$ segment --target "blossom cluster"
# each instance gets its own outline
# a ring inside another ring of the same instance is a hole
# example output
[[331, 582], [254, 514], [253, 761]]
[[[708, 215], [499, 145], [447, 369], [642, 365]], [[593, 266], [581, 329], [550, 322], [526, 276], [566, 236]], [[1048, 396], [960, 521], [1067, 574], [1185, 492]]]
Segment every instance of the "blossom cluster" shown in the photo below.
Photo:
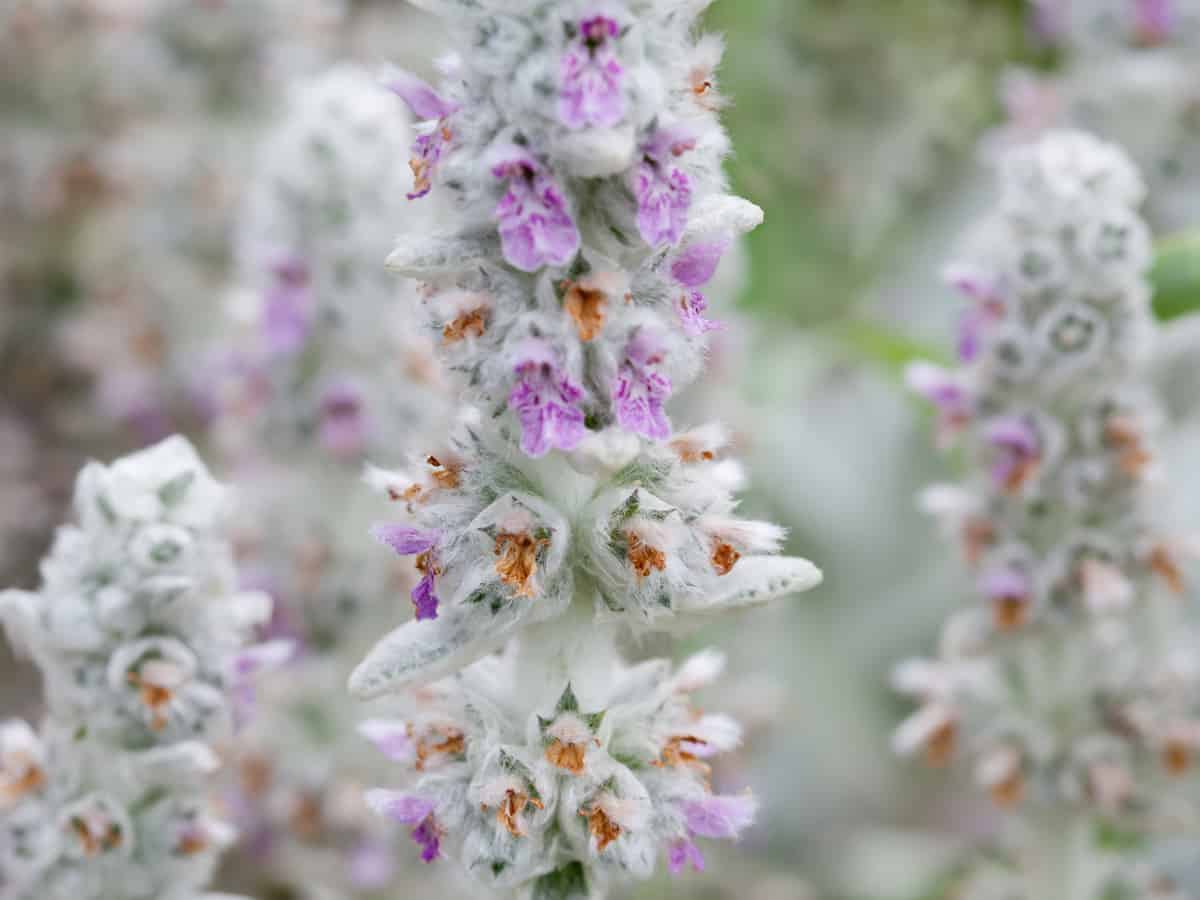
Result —
[[946, 622], [939, 659], [906, 661], [895, 672], [896, 687], [920, 700], [920, 708], [895, 734], [899, 752], [921, 753], [933, 764], [969, 761], [976, 780], [999, 806], [1019, 811], [1032, 820], [1063, 811], [1136, 829], [1195, 820], [1195, 799], [1183, 780], [1200, 748], [1200, 659], [1183, 602], [1189, 542], [1156, 526], [1154, 432], [1158, 416], [1139, 369], [1153, 338], [1146, 273], [1149, 257], [1148, 230], [1135, 211], [1145, 195], [1141, 179], [1122, 151], [1079, 132], [1056, 132], [1005, 157], [999, 212], [982, 229], [971, 262], [950, 268], [947, 279], [968, 298], [957, 343], [961, 365], [953, 370], [921, 363], [910, 369], [910, 383], [936, 407], [940, 442], [960, 445], [971, 468], [963, 484], [932, 486], [922, 500], [960, 547], [974, 575], [979, 602]]
[[252, 630], [270, 615], [270, 601], [265, 595], [238, 591], [231, 547], [218, 533], [227, 499], [185, 439], [175, 437], [106, 466], [89, 463], [78, 476], [74, 501], [77, 523], [61, 527], [42, 566], [42, 586], [37, 592], [9, 591], [0, 596], [0, 612], [12, 645], [31, 656], [42, 671], [47, 714], [40, 732], [16, 719], [0, 724], [0, 893], [7, 899], [83, 900], [189, 898], [200, 896], [219, 852], [233, 836], [207, 809], [207, 782], [218, 762], [210, 743], [226, 734], [251, 697], [254, 674], [279, 660], [286, 647], [273, 643], [245, 646]]
[[382, 639], [351, 676], [351, 691], [363, 698], [400, 694], [401, 714], [364, 724], [366, 735], [402, 765], [400, 786], [381, 787], [367, 798], [384, 816], [409, 827], [427, 862], [448, 854], [486, 885], [548, 898], [600, 896], [613, 882], [648, 876], [661, 855], [675, 872], [704, 860], [693, 838], [734, 838], [754, 817], [751, 798], [713, 793], [705, 758], [737, 743], [739, 730], [728, 718], [693, 715], [686, 694], [717, 674], [713, 656], [702, 656], [673, 676], [664, 660], [629, 666], [617, 648], [622, 633], [675, 628], [815, 585], [821, 576], [806, 560], [778, 557], [783, 529], [736, 514], [742, 468], [723, 454], [727, 435], [716, 425], [675, 431], [669, 407], [672, 396], [700, 372], [710, 332], [705, 289], [730, 243], [762, 219], [756, 206], [727, 194], [720, 166], [728, 143], [716, 119], [719, 41], [694, 30], [703, 3], [438, 2], [422, 3], [443, 14], [463, 51], [442, 61], [443, 84], [436, 89], [405, 71], [389, 75], [388, 84], [424, 123], [412, 149], [412, 203], [445, 202], [448, 224], [436, 233], [401, 238], [388, 261], [392, 269], [421, 282], [421, 311], [446, 372], [457, 379], [474, 411], [450, 434], [400, 468], [370, 468], [367, 481], [392, 500], [399, 518], [373, 529], [378, 540], [414, 566], [413, 619]]
[[1125, 45], [1155, 46], [1180, 37], [1193, 41], [1200, 36], [1200, 12], [1190, 0], [1037, 0], [1030, 0], [1033, 23], [1038, 34], [1048, 42], [1071, 45], [1090, 50]]
[[1171, 232], [1190, 225], [1200, 185], [1200, 153], [1195, 152], [1200, 125], [1195, 114], [1200, 82], [1196, 48], [1200, 43], [1200, 15], [1193, 3], [1123, 0], [1104, 11], [1093, 8], [1104, 4], [1073, 4], [1059, 12], [1049, 3], [1039, 21], [1060, 23], [1057, 28], [1043, 31], [1061, 52], [1062, 63], [1049, 72], [1013, 68], [1001, 79], [1001, 96], [1008, 115], [1002, 130], [990, 140], [1001, 145], [1030, 141], [1055, 128], [1078, 128], [1120, 145], [1138, 165], [1147, 184], [1148, 194], [1144, 214], [1156, 230]]
[[739, 744], [741, 732], [737, 723], [725, 715], [703, 714], [693, 708], [689, 695], [718, 678], [723, 664], [720, 654], [708, 651], [691, 658], [675, 673], [664, 659], [629, 666], [597, 665], [597, 649], [591, 647], [570, 663], [567, 683], [533, 683], [533, 672], [517, 657], [528, 650], [520, 642], [412, 695], [404, 715], [364, 721], [361, 731], [390, 759], [401, 764], [413, 782], [403, 790], [378, 789], [368, 793], [367, 802], [385, 816], [410, 825], [423, 859], [430, 862], [445, 852], [477, 862], [473, 873], [498, 891], [522, 886], [540, 878], [550, 896], [584, 896], [617, 880], [649, 876], [664, 849], [669, 870], [675, 874], [688, 867], [703, 871], [705, 858], [695, 839], [731, 839], [752, 821], [757, 803], [749, 794], [714, 795], [708, 759]]
[[219, 441], [234, 460], [256, 452], [295, 458], [316, 444], [333, 460], [356, 468], [365, 456], [387, 458], [445, 405], [429, 340], [405, 328], [415, 300], [412, 290], [385, 272], [381, 263], [397, 231], [428, 227], [431, 217], [403, 200], [408, 168], [403, 161], [412, 133], [394, 98], [360, 67], [343, 63], [295, 86], [285, 115], [264, 141], [239, 226], [239, 287], [229, 299], [231, 341], [225, 335], [204, 374], [203, 396]]
[[242, 503], [232, 533], [243, 583], [268, 592], [276, 601], [267, 634], [293, 641], [296, 651], [281, 670], [262, 679], [258, 709], [232, 746], [234, 765], [222, 799], [243, 836], [238, 848], [256, 876], [245, 890], [322, 889], [345, 897], [372, 890], [394, 876], [398, 829], [370, 814], [353, 786], [379, 776], [380, 764], [356, 736], [350, 708], [331, 701], [330, 687], [394, 615], [396, 594], [416, 581], [401, 562], [371, 552], [361, 539], [380, 501], [357, 488], [364, 458], [397, 460], [443, 419], [450, 405], [427, 337], [404, 328], [417, 301], [413, 290], [387, 273], [382, 265], [396, 231], [429, 226], [427, 210], [405, 201], [411, 129], [397, 99], [363, 68], [345, 63], [296, 84], [281, 119], [263, 142], [239, 225], [239, 284], [229, 293], [227, 329], [206, 356], [196, 394], [209, 418], [210, 436], [228, 467]]

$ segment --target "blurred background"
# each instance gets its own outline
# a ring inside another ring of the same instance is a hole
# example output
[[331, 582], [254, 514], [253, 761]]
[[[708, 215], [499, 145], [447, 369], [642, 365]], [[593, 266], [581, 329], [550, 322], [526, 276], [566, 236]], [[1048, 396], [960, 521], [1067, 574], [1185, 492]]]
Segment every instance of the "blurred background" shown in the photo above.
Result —
[[[820, 563], [827, 577], [822, 588], [779, 607], [721, 623], [677, 646], [649, 646], [647, 651], [680, 653], [714, 643], [730, 651], [730, 677], [711, 705], [733, 709], [751, 726], [747, 748], [719, 780], [754, 787], [766, 804], [762, 823], [743, 845], [716, 858], [706, 874], [648, 885], [639, 896], [778, 900], [942, 897], [965, 844], [995, 827], [988, 805], [960, 782], [892, 758], [888, 737], [907, 707], [888, 690], [888, 673], [897, 660], [932, 649], [939, 621], [966, 596], [963, 573], [913, 503], [918, 488], [952, 470], [933, 450], [928, 417], [902, 386], [901, 367], [914, 357], [949, 358], [959, 310], [939, 273], [992, 195], [988, 163], [1004, 147], [1064, 124], [1085, 127], [1125, 146], [1142, 167], [1151, 189], [1147, 210], [1168, 260], [1200, 224], [1200, 0], [718, 0], [708, 20], [728, 41], [720, 76], [735, 153], [728, 168], [737, 190], [766, 209], [766, 219], [726, 277], [725, 317], [737, 323], [719, 336], [712, 374], [683, 401], [677, 420], [721, 419], [733, 428], [752, 472], [746, 510], [789, 526], [790, 549]], [[398, 0], [0, 0], [0, 586], [35, 587], [38, 561], [68, 504], [74, 472], [89, 457], [107, 459], [179, 430], [212, 448], [215, 413], [205, 398], [214, 353], [231, 344], [231, 292], [246, 280], [239, 235], [256, 191], [280, 173], [269, 149], [302, 86], [335, 64], [355, 61], [373, 73], [389, 62], [427, 74], [445, 42], [433, 21]], [[1193, 464], [1200, 441], [1190, 287], [1166, 274], [1157, 301], [1166, 333], [1157, 372], [1173, 418], [1166, 458], [1182, 524], [1200, 525], [1200, 480]], [[410, 847], [401, 843], [392, 886], [307, 887], [256, 872], [253, 855], [235, 855], [227, 879], [259, 899], [408, 896], [427, 876]], [[5, 653], [0, 662], [0, 715], [37, 715], [37, 680]], [[347, 662], [331, 663], [315, 683], [330, 704], [339, 704]], [[398, 102], [377, 113], [405, 120]], [[297, 827], [298, 842], [325, 840]], [[1166, 18], [1148, 17], [1149, 6], [1169, 8]]]

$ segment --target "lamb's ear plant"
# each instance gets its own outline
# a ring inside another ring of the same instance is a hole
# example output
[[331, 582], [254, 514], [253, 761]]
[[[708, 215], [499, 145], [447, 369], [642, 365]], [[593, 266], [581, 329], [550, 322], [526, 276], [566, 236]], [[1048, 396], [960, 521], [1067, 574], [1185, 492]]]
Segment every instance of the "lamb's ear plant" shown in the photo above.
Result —
[[972, 261], [952, 268], [947, 277], [967, 298], [958, 345], [961, 366], [950, 371], [922, 363], [910, 369], [911, 384], [937, 406], [939, 438], [959, 446], [968, 471], [962, 484], [931, 486], [922, 500], [962, 549], [977, 586], [977, 600], [946, 622], [939, 659], [906, 661], [894, 674], [897, 688], [918, 698], [922, 706], [896, 731], [896, 749], [940, 765], [963, 763], [1012, 825], [1005, 865], [990, 869], [977, 883], [979, 895], [1064, 900], [1161, 896], [1170, 882], [1141, 879], [1139, 853], [1153, 836], [1196, 824], [1194, 766], [1200, 746], [1200, 657], [1186, 595], [1187, 543], [1164, 529], [1162, 481], [1154, 456], [1155, 402], [1143, 387], [1143, 364], [1153, 352], [1155, 335], [1146, 276], [1150, 253], [1149, 232], [1137, 214], [1144, 192], [1138, 173], [1120, 150], [1079, 132], [1056, 132], [1004, 158], [1000, 206], [982, 229]]
[[219, 533], [226, 497], [185, 439], [175, 437], [106, 466], [89, 463], [78, 476], [74, 501], [77, 523], [61, 527], [42, 566], [42, 587], [36, 592], [8, 591], [0, 595], [0, 611], [10, 642], [37, 662], [44, 681], [46, 717], [39, 731], [16, 719], [0, 723], [0, 896], [8, 900], [190, 900], [201, 897], [219, 853], [232, 837], [231, 830], [213, 817], [208, 808], [209, 777], [219, 762], [210, 743], [228, 730], [256, 670], [273, 661], [282, 648], [272, 644], [245, 647], [247, 635], [271, 613], [269, 597], [237, 591], [231, 546]]
[[425, 124], [413, 150], [413, 203], [434, 192], [454, 210], [446, 231], [401, 242], [389, 260], [395, 271], [423, 282], [421, 312], [478, 415], [403, 472], [372, 470], [368, 479], [395, 502], [398, 518], [375, 529], [380, 542], [413, 561], [422, 578], [412, 594], [416, 618], [384, 637], [351, 676], [351, 691], [362, 699], [396, 694], [401, 714], [364, 723], [363, 733], [397, 762], [394, 782], [367, 794], [377, 811], [409, 826], [427, 862], [448, 855], [493, 890], [544, 899], [602, 897], [613, 883], [649, 876], [662, 856], [672, 871], [704, 865], [699, 838], [733, 838], [752, 821], [757, 804], [748, 794], [714, 794], [707, 759], [739, 742], [739, 726], [729, 717], [696, 713], [688, 697], [720, 674], [721, 655], [703, 652], [674, 672], [665, 659], [630, 664], [617, 648], [622, 633], [683, 628], [817, 584], [821, 576], [806, 560], [779, 557], [782, 528], [738, 517], [733, 493], [744, 479], [718, 426], [674, 431], [666, 403], [702, 368], [709, 321], [703, 289], [729, 243], [762, 219], [758, 207], [727, 194], [720, 164], [729, 146], [716, 118], [719, 39], [696, 36], [702, 2], [447, 2], [421, 4], [443, 14], [459, 45], [437, 90], [405, 72], [388, 81]]

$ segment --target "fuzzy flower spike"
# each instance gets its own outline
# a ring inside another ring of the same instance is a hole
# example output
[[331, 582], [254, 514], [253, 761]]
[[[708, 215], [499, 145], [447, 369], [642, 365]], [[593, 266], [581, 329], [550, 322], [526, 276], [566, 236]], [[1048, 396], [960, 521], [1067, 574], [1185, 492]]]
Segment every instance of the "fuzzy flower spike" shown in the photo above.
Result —
[[666, 660], [628, 666], [617, 650], [621, 631], [673, 628], [812, 587], [821, 576], [806, 560], [777, 556], [784, 530], [739, 516], [734, 495], [745, 479], [717, 426], [676, 432], [669, 414], [671, 396], [700, 374], [710, 331], [703, 292], [731, 241], [760, 222], [759, 209], [726, 193], [721, 164], [728, 145], [713, 110], [693, 89], [691, 73], [710, 60], [712, 46], [695, 35], [700, 3], [486, 3], [446, 0], [423, 4], [443, 14], [465, 48], [441, 87], [405, 91], [417, 115], [436, 92], [454, 135], [441, 149], [431, 189], [453, 200], [454, 216], [443, 233], [402, 240], [390, 258], [391, 268], [422, 283], [423, 312], [447, 371], [458, 374], [465, 398], [479, 411], [442, 448], [399, 471], [372, 471], [370, 480], [398, 510], [375, 534], [421, 574], [416, 617], [382, 639], [352, 675], [351, 690], [360, 697], [400, 694], [402, 714], [365, 723], [362, 732], [399, 766], [394, 783], [366, 795], [379, 814], [409, 830], [425, 862], [449, 856], [497, 892], [517, 891], [548, 899], [599, 897], [613, 884], [649, 875], [661, 859], [673, 873], [704, 867], [704, 841], [736, 838], [755, 818], [753, 797], [713, 790], [710, 759], [738, 744], [741, 731], [729, 717], [697, 713], [688, 697], [719, 674], [720, 660], [706, 653], [673, 674]]
[[13, 644], [39, 664], [45, 685], [47, 717], [40, 733], [15, 720], [0, 724], [0, 894], [7, 900], [194, 900], [200, 896], [221, 850], [232, 841], [232, 829], [212, 817], [207, 800], [208, 778], [219, 763], [208, 742], [227, 737], [236, 710], [230, 692], [249, 688], [248, 678], [288, 649], [272, 644], [244, 647], [247, 637], [271, 612], [266, 595], [236, 592], [231, 546], [218, 535], [227, 500], [185, 439], [176, 437], [107, 466], [92, 462], [79, 474], [75, 496], [76, 524], [61, 527], [42, 566], [43, 585], [38, 592], [8, 591], [0, 595], [0, 617]]
[[963, 485], [936, 485], [925, 493], [926, 504], [961, 545], [977, 586], [977, 602], [952, 617], [943, 634], [940, 659], [907, 661], [895, 672], [895, 685], [922, 705], [895, 733], [896, 749], [939, 765], [963, 762], [995, 805], [1009, 811], [1017, 833], [1015, 858], [999, 895], [1030, 899], [1130, 896], [1131, 855], [1106, 853], [1096, 838], [1101, 825], [1142, 836], [1195, 817], [1194, 798], [1176, 788], [1200, 752], [1200, 657], [1195, 626], [1177, 595], [1185, 590], [1188, 543], [1160, 529], [1152, 487], [1155, 405], [1144, 389], [1141, 365], [1154, 338], [1145, 275], [1149, 258], [1148, 230], [1135, 212], [1144, 194], [1138, 174], [1122, 152], [1085, 134], [1063, 131], [1012, 153], [1003, 161], [1001, 207], [984, 228], [974, 262], [954, 270], [969, 304], [987, 306], [986, 322], [961, 370], [932, 377], [929, 367], [917, 368], [911, 381], [952, 417], [973, 469]]

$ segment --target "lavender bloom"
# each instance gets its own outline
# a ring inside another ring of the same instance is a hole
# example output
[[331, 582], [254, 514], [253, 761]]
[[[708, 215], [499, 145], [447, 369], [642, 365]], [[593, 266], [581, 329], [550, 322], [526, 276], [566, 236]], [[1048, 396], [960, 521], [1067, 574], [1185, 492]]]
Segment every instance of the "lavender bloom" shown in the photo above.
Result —
[[670, 396], [672, 388], [670, 379], [654, 369], [664, 361], [664, 348], [658, 336], [644, 328], [639, 328], [625, 347], [625, 358], [619, 370], [613, 402], [618, 422], [622, 428], [655, 440], [667, 440], [672, 432], [663, 404]]
[[913, 363], [907, 370], [906, 379], [910, 388], [934, 404], [938, 412], [938, 429], [939, 443], [947, 443], [969, 423], [974, 413], [974, 398], [969, 389], [952, 373], [939, 366], [927, 363]]
[[361, 454], [367, 437], [367, 425], [361, 392], [349, 383], [338, 383], [330, 386], [325, 390], [320, 400], [319, 436], [322, 447], [338, 458], [351, 458]]
[[668, 854], [668, 870], [673, 875], [679, 875], [689, 863], [695, 872], [703, 872], [705, 868], [705, 859], [698, 847], [688, 838], [680, 838], [669, 847]]
[[580, 235], [567, 209], [563, 194], [556, 182], [530, 154], [517, 146], [506, 149], [492, 169], [494, 177], [507, 180], [507, 191], [495, 210], [505, 259], [516, 268], [526, 272], [535, 272], [547, 265], [564, 265], [571, 261], [580, 246]]
[[436, 577], [439, 572], [436, 562], [436, 548], [442, 533], [436, 529], [421, 529], [401, 524], [386, 524], [374, 527], [373, 535], [401, 556], [417, 555], [416, 563], [418, 570], [422, 572], [422, 578], [410, 594], [418, 620], [437, 618], [440, 599], [436, 592]]
[[1009, 492], [1014, 492], [1020, 489], [1033, 473], [1040, 459], [1040, 441], [1037, 431], [1028, 420], [1022, 417], [1006, 417], [989, 422], [985, 430], [985, 439], [995, 452], [991, 473], [993, 484]]
[[583, 390], [559, 369], [553, 352], [549, 345], [539, 340], [529, 340], [514, 369], [519, 378], [510, 393], [508, 403], [517, 415], [522, 429], [521, 447], [531, 457], [543, 457], [550, 449], [573, 450], [585, 435], [584, 415], [578, 404], [583, 396]]
[[589, 126], [610, 127], [619, 123], [625, 115], [626, 104], [622, 89], [624, 70], [614, 54], [613, 40], [621, 33], [617, 21], [604, 16], [596, 16], [580, 22], [578, 38], [572, 42], [561, 63], [561, 86], [559, 100], [559, 118], [568, 128], [579, 129]]
[[684, 287], [677, 309], [684, 331], [691, 336], [697, 336], [722, 327], [721, 323], [707, 319], [704, 315], [708, 305], [706, 297], [699, 289], [711, 280], [729, 243], [726, 238], [714, 241], [693, 244], [680, 253], [672, 264], [671, 271], [673, 279]]
[[307, 339], [311, 325], [309, 310], [311, 300], [309, 290], [309, 271], [305, 262], [295, 257], [288, 257], [281, 260], [272, 267], [274, 281], [266, 296], [263, 320], [264, 337], [268, 353], [274, 356], [295, 353], [301, 348]]
[[434, 817], [434, 804], [425, 798], [386, 790], [374, 790], [368, 792], [366, 796], [367, 803], [379, 813], [401, 824], [416, 826], [411, 834], [412, 838], [422, 849], [421, 859], [429, 864], [440, 856], [440, 831]]
[[1172, 0], [1135, 0], [1136, 31], [1139, 39], [1146, 44], [1157, 44], [1166, 41], [1170, 34], [1173, 22]]
[[290, 640], [272, 640], [245, 648], [234, 658], [229, 690], [231, 696], [235, 726], [240, 728], [252, 717], [255, 707], [255, 680], [263, 673], [283, 666], [295, 657], [300, 645]]
[[682, 809], [690, 832], [698, 836], [719, 839], [732, 839], [752, 823], [757, 809], [757, 803], [751, 795], [710, 795], [698, 800], [687, 802]]
[[983, 337], [988, 326], [1004, 317], [1004, 301], [995, 279], [972, 267], [957, 265], [947, 268], [943, 274], [945, 282], [974, 302], [960, 317], [957, 348], [960, 361], [966, 363], [976, 359], [982, 347]]
[[363, 722], [357, 730], [388, 758], [394, 761], [409, 761], [415, 756], [415, 747], [406, 722], [374, 719]]
[[691, 181], [685, 173], [670, 163], [674, 159], [695, 148], [695, 139], [691, 132], [681, 128], [657, 131], [642, 148], [643, 159], [633, 173], [633, 188], [638, 206], [638, 227], [643, 240], [652, 247], [677, 243], [683, 234], [692, 200]]
[[410, 164], [414, 179], [414, 190], [406, 195], [409, 200], [425, 197], [432, 190], [432, 178], [443, 153], [453, 136], [447, 120], [460, 107], [456, 103], [443, 99], [434, 89], [411, 73], [402, 71], [394, 74], [389, 80], [388, 87], [402, 99], [418, 119], [436, 121], [431, 131], [418, 136], [413, 146]]

